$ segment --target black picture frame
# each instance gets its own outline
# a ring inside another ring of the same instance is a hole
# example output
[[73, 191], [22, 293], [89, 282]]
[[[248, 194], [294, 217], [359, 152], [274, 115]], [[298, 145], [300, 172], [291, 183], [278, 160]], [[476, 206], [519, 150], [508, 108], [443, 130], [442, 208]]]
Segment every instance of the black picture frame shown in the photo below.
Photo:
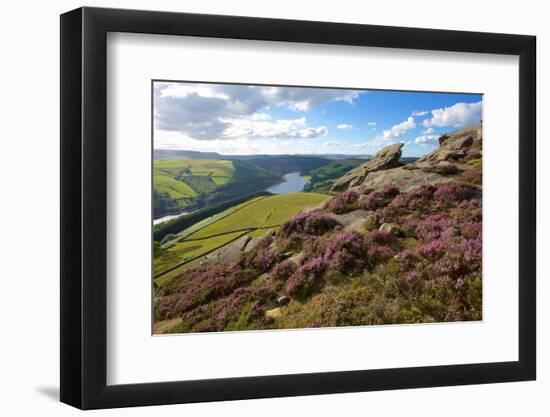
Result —
[[[61, 15], [61, 358], [61, 401], [82, 409], [89, 409], [321, 394], [534, 380], [536, 376], [536, 88], [536, 38], [531, 36], [288, 20], [83, 7]], [[107, 386], [107, 304], [106, 266], [107, 212], [107, 180], [106, 41], [108, 32], [121, 32], [327, 44], [516, 55], [519, 59], [519, 269], [519, 361], [489, 363], [264, 376]]]

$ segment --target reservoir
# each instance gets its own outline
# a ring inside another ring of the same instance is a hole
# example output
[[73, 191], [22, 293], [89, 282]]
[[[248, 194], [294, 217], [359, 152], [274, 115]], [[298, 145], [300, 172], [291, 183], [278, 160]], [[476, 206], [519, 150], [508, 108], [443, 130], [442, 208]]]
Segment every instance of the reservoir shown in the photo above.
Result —
[[297, 192], [301, 192], [304, 186], [308, 183], [307, 177], [301, 176], [299, 172], [292, 172], [284, 175], [284, 182], [278, 184], [268, 188], [265, 190], [274, 194], [280, 194]]
[[174, 219], [184, 215], [190, 214], [190, 212], [182, 212], [178, 214], [173, 214], [164, 216], [156, 219], [153, 219], [153, 225], [155, 225]]
[[[283, 177], [284, 181], [268, 188], [265, 190], [274, 194], [281, 194], [288, 193], [299, 192], [303, 191], [303, 187], [308, 183], [308, 178], [301, 176], [299, 172], [292, 172], [284, 175]], [[179, 217], [185, 215], [192, 213], [190, 212], [182, 212], [178, 214], [172, 214], [161, 217], [153, 220], [153, 224], [156, 225]]]

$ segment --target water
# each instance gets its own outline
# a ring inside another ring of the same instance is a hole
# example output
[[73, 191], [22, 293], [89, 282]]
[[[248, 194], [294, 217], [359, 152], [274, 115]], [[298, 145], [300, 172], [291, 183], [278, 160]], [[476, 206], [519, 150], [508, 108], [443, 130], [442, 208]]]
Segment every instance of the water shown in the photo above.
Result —
[[178, 214], [167, 215], [156, 219], [153, 219], [153, 225], [156, 225], [179, 217], [185, 215], [189, 214], [191, 212], [182, 212]]
[[265, 190], [274, 194], [282, 194], [287, 193], [298, 192], [302, 191], [304, 186], [308, 183], [308, 179], [303, 176], [301, 176], [299, 172], [292, 172], [284, 175], [284, 182], [278, 184], [273, 186]]
[[[299, 172], [291, 172], [293, 173], [288, 173], [283, 176], [284, 182], [278, 184], [273, 186], [265, 190], [274, 194], [280, 194], [296, 192], [301, 192], [303, 188], [308, 182], [307, 178], [300, 175]], [[179, 217], [185, 215], [192, 213], [190, 212], [181, 212], [183, 213], [167, 215], [153, 220], [153, 224], [156, 225]]]

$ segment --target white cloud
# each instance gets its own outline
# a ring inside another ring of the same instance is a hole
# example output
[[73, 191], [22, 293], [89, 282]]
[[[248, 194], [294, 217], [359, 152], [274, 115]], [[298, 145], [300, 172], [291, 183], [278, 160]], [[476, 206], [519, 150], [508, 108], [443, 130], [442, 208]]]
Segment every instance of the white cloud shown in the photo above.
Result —
[[282, 140], [296, 138], [314, 138], [328, 134], [328, 129], [324, 126], [313, 128], [307, 126], [306, 117], [295, 119], [280, 119], [273, 121], [268, 115], [262, 114], [254, 114], [254, 115], [232, 119], [220, 119], [221, 122], [229, 126], [223, 131], [223, 137], [228, 139], [243, 138], [253, 139], [260, 138], [269, 138]]
[[413, 141], [417, 144], [427, 144], [425, 145], [437, 144], [439, 136], [437, 135], [422, 135], [418, 137]]
[[343, 101], [352, 104], [355, 99], [363, 92], [355, 90], [332, 89], [320, 88], [286, 87], [256, 87], [260, 89], [266, 100], [275, 105], [284, 105], [294, 111], [307, 111], [312, 107], [316, 105], [331, 101]]
[[420, 111], [416, 110], [418, 111], [413, 111], [411, 115], [414, 116], [424, 116], [428, 114], [430, 112], [428, 111]]
[[422, 122], [425, 127], [430, 127], [434, 126], [439, 127], [451, 126], [456, 127], [462, 127], [470, 124], [479, 123], [482, 117], [482, 102], [481, 101], [474, 103], [457, 103], [449, 107], [437, 109], [431, 111], [432, 115], [431, 119], [426, 119]]
[[413, 129], [417, 126], [413, 117], [408, 117], [405, 121], [393, 126], [389, 129], [383, 131], [383, 138], [385, 139], [392, 138], [396, 138], [401, 136], [405, 134], [407, 130]]
[[341, 141], [329, 141], [324, 143], [323, 142], [323, 146], [330, 147], [341, 147], [345, 144]]
[[343, 123], [344, 124], [340, 124], [336, 127], [339, 129], [351, 129], [353, 126], [351, 124], [347, 124]]
[[271, 87], [223, 84], [175, 83], [157, 82], [154, 86], [154, 119], [155, 131], [165, 131], [178, 132], [184, 136], [200, 140], [232, 139], [237, 137], [250, 138], [310, 138], [326, 135], [328, 131], [324, 126], [308, 126], [305, 122], [296, 124], [298, 119], [271, 121], [265, 111], [272, 106], [285, 106], [295, 111], [304, 112], [317, 105], [331, 101], [343, 101], [351, 104], [362, 92], [353, 90], [288, 87]]
[[369, 127], [370, 126], [376, 126], [377, 122], [373, 121], [367, 123]]
[[309, 110], [310, 106], [310, 102], [306, 100], [304, 101], [294, 102], [290, 102], [288, 106], [291, 110], [298, 111], [302, 111], [304, 112]]
[[223, 93], [217, 93], [214, 88], [209, 85], [205, 85], [193, 84], [194, 85], [172, 83], [167, 85], [166, 87], [160, 90], [160, 97], [184, 98], [190, 95], [195, 94], [200, 97], [207, 98], [215, 98], [225, 100], [229, 100], [229, 96]]
[[349, 145], [350, 148], [365, 148], [371, 146], [371, 143], [369, 142], [365, 142], [361, 143], [358, 143]]
[[434, 133], [435, 130], [431, 127], [430, 127], [426, 129], [421, 132], [421, 133], [426, 135]]

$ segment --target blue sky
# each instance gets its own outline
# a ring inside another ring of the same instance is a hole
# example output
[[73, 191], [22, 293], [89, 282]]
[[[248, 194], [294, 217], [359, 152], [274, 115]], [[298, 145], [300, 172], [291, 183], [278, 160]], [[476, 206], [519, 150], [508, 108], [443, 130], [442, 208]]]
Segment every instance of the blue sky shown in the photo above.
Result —
[[482, 117], [482, 95], [418, 92], [314, 88], [193, 83], [154, 82], [154, 147], [160, 149], [178, 149], [200, 151], [212, 151], [224, 154], [340, 154], [360, 155], [371, 154], [393, 143], [404, 142], [403, 156], [420, 156], [436, 149], [439, 135], [480, 121]]

